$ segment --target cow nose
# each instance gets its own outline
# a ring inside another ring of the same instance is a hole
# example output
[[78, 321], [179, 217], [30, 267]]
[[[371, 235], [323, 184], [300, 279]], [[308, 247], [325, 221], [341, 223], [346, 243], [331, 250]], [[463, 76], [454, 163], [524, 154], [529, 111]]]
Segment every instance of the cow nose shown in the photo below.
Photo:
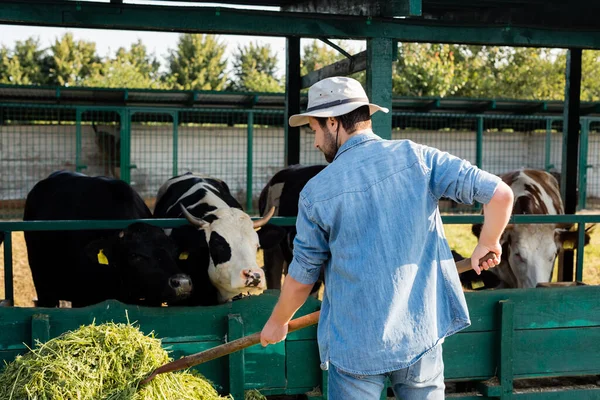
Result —
[[245, 279], [245, 285], [249, 287], [256, 287], [260, 285], [261, 281], [261, 274], [250, 269], [246, 270], [243, 271], [243, 272]]
[[169, 286], [174, 289], [175, 289], [178, 294], [190, 293], [192, 289], [192, 282], [189, 276], [184, 274], [177, 274], [169, 279]]

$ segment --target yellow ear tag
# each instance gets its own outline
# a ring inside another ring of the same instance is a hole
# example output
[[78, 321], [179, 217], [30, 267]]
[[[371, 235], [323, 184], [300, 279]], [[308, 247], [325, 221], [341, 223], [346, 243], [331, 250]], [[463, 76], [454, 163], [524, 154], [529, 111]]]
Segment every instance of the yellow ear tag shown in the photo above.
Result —
[[101, 248], [97, 256], [98, 262], [100, 264], [105, 265], [109, 265], [109, 262], [106, 256], [103, 251]]
[[257, 232], [262, 228], [260, 227], [256, 228], [253, 229]]
[[189, 256], [189, 253], [187, 252], [181, 252], [179, 256], [179, 260], [187, 260]]
[[571, 240], [565, 240], [563, 243], [563, 249], [566, 250], [573, 250], [575, 247], [575, 242]]
[[471, 284], [473, 290], [481, 288], [486, 286], [482, 280], [477, 280], [479, 281], [472, 281]]

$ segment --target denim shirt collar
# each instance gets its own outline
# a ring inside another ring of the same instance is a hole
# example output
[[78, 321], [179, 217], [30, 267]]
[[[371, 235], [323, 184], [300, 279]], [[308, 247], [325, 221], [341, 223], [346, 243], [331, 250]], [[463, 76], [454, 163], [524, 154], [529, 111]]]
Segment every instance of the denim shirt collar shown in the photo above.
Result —
[[339, 148], [333, 161], [334, 161], [343, 153], [352, 148], [369, 141], [382, 139], [374, 133], [371, 129], [366, 129], [355, 133]]

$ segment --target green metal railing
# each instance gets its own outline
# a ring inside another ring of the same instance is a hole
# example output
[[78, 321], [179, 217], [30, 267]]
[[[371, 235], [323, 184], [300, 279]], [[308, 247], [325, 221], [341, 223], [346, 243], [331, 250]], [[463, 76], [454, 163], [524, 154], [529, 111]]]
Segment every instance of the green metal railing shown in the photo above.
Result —
[[[115, 176], [131, 184], [151, 207], [159, 186], [172, 176], [189, 171], [217, 177], [225, 181], [234, 195], [249, 213], [256, 213], [259, 193], [272, 175], [284, 166], [286, 137], [282, 110], [257, 109], [179, 108], [4, 104], [0, 104], [0, 163], [3, 173], [0, 179], [0, 219], [21, 219], [24, 200], [34, 184], [57, 169], [69, 169], [91, 175]], [[525, 167], [560, 172], [562, 152], [562, 120], [557, 117], [473, 114], [413, 113], [394, 112], [392, 118], [392, 139], [405, 138], [436, 147], [466, 159], [488, 171], [498, 173]], [[595, 162], [600, 156], [600, 119], [582, 117], [581, 122], [581, 145], [579, 183], [580, 191], [579, 208], [600, 208], [600, 179]], [[325, 164], [322, 154], [313, 147], [314, 135], [306, 128], [300, 130], [300, 163], [305, 164]], [[465, 207], [443, 201], [442, 211], [463, 212], [476, 211], [478, 207]]]
[[[14, 301], [13, 269], [12, 244], [12, 232], [29, 231], [42, 231], [96, 229], [121, 229], [135, 222], [143, 222], [163, 228], [172, 228], [188, 224], [185, 219], [143, 219], [139, 220], [122, 220], [100, 221], [96, 220], [78, 221], [32, 221], [0, 222], [0, 233], [4, 233], [4, 268], [5, 300]], [[577, 224], [578, 237], [575, 281], [582, 281], [583, 276], [585, 223], [600, 223], [600, 215], [515, 215], [510, 218], [509, 224], [561, 224], [570, 223]], [[483, 215], [443, 215], [442, 222], [446, 224], [464, 224], [483, 223]], [[295, 217], [273, 217], [270, 222], [276, 225], [286, 226], [295, 225]]]

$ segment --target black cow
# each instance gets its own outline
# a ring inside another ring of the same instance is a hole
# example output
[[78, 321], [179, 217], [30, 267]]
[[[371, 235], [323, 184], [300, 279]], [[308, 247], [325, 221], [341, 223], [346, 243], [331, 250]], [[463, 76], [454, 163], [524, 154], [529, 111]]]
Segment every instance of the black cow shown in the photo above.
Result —
[[[176, 263], [176, 247], [160, 228], [143, 223], [135, 223], [122, 230], [44, 231], [25, 231], [29, 262], [38, 297], [38, 307], [56, 307], [60, 300], [71, 301], [73, 307], [87, 306], [108, 299], [115, 299], [125, 303], [156, 306], [166, 303], [176, 303], [190, 295], [192, 287], [189, 276], [182, 274]], [[139, 195], [126, 182], [104, 177], [89, 177], [82, 174], [59, 170], [36, 184], [27, 196], [23, 220], [115, 220], [152, 218], [151, 213]]]
[[170, 179], [158, 190], [154, 216], [158, 218], [175, 218], [184, 217], [194, 226], [185, 226], [167, 230], [167, 234], [177, 243], [180, 251], [179, 262], [180, 268], [191, 276], [195, 286], [192, 296], [188, 303], [192, 305], [212, 305], [226, 302], [242, 296], [260, 294], [266, 289], [264, 270], [255, 262], [259, 243], [264, 247], [274, 246], [281, 238], [276, 230], [267, 227], [260, 230], [260, 240], [256, 230], [266, 224], [272, 214], [253, 222], [249, 215], [245, 213], [237, 200], [232, 196], [226, 183], [214, 178], [187, 173]]
[[[282, 217], [296, 217], [298, 213], [298, 203], [300, 193], [308, 181], [324, 169], [327, 165], [318, 165], [306, 166], [298, 164], [282, 169], [273, 176], [261, 192], [259, 199], [259, 211], [261, 215], [275, 206], [275, 215]], [[280, 289], [282, 274], [287, 273], [287, 269], [293, 257], [293, 243], [296, 233], [295, 226], [282, 227], [286, 239], [280, 241], [279, 246], [263, 250], [264, 260], [264, 266], [267, 282], [267, 288], [272, 289]], [[319, 281], [313, 289], [313, 293], [320, 287]]]

